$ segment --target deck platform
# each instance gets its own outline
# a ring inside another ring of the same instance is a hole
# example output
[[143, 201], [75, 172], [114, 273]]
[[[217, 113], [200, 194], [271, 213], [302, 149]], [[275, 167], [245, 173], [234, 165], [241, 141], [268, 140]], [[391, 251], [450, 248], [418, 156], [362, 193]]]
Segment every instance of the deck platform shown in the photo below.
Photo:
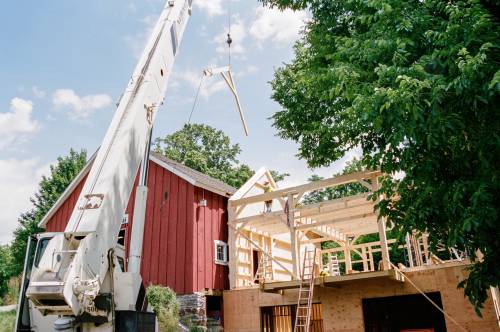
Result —
[[[391, 269], [391, 270], [367, 272], [356, 273], [338, 276], [327, 276], [315, 278], [315, 286], [334, 286], [341, 283], [364, 280], [367, 279], [388, 279], [397, 282], [404, 282], [404, 277], [396, 271]], [[301, 280], [292, 280], [290, 281], [284, 281], [268, 282], [262, 285], [261, 289], [265, 292], [276, 292], [282, 290], [299, 288]]]

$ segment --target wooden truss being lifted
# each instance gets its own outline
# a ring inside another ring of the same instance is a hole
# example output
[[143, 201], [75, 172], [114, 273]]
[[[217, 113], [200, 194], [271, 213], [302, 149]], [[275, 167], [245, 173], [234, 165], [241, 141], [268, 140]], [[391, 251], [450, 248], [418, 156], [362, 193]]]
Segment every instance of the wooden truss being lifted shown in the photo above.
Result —
[[244, 116], [239, 96], [237, 92], [236, 88], [231, 71], [231, 66], [224, 66], [226, 67], [210, 68], [203, 70], [203, 75], [208, 78], [216, 75], [220, 74], [221, 76], [227, 84], [233, 95], [235, 99], [240, 117], [246, 136], [249, 134], [247, 125]]

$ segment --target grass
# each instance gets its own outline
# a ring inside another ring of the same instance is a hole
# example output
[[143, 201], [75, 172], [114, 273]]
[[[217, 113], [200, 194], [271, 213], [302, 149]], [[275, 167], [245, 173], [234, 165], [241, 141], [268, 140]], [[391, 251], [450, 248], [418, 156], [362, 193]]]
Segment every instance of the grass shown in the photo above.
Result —
[[0, 315], [0, 332], [12, 332], [14, 328], [16, 315], [15, 309], [14, 311], [6, 312], [1, 312]]

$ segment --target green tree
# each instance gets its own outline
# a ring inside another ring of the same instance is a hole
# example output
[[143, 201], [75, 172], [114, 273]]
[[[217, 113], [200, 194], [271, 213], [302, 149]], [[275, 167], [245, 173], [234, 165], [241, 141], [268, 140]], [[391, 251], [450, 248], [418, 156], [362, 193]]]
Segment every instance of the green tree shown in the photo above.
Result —
[[[342, 157], [348, 150], [358, 146], [363, 150], [363, 162], [367, 167], [380, 169], [387, 174], [402, 173], [402, 179], [384, 177], [380, 191], [388, 197], [378, 205], [381, 215], [387, 216], [402, 234], [414, 229], [430, 232], [430, 242], [433, 249], [439, 243], [467, 251], [474, 260], [468, 278], [461, 285], [478, 312], [487, 297], [487, 288], [500, 285], [500, 228], [499, 220], [500, 180], [500, 121], [498, 106], [500, 102], [500, 40], [499, 15], [500, 1], [384, 0], [263, 0], [281, 8], [308, 9], [312, 15], [301, 40], [295, 45], [295, 59], [277, 71], [272, 82], [273, 97], [284, 109], [274, 114], [273, 121], [281, 137], [300, 142], [299, 155], [307, 160], [310, 166], [324, 166]], [[485, 256], [476, 260], [478, 250]]]
[[[14, 265], [13, 262], [10, 247], [6, 245], [2, 245], [0, 248], [0, 296], [4, 295], [7, 292], [9, 279], [14, 275], [12, 270]], [[0, 304], [4, 304], [2, 300], [0, 300]]]
[[11, 276], [17, 276], [22, 272], [28, 237], [44, 230], [37, 226], [42, 219], [80, 171], [85, 166], [87, 158], [87, 154], [85, 150], [78, 152], [71, 149], [68, 156], [63, 157], [59, 157], [56, 164], [50, 166], [50, 175], [42, 177], [37, 191], [31, 199], [33, 206], [30, 210], [22, 214], [19, 219], [19, 225], [14, 232], [14, 239], [10, 247], [12, 258], [12, 265], [9, 269]]
[[[232, 144], [228, 136], [223, 132], [207, 125], [197, 124], [186, 124], [183, 128], [174, 133], [163, 138], [156, 138], [154, 144], [154, 151], [212, 177], [220, 180], [236, 188], [238, 188], [246, 182], [255, 172], [248, 165], [240, 163], [237, 158], [242, 151], [238, 144]], [[282, 174], [273, 171], [273, 176], [277, 182], [281, 180], [289, 174]]]
[[168, 287], [156, 285], [152, 285], [147, 287], [146, 294], [147, 299], [157, 317], [159, 324], [159, 328], [161, 332], [169, 332], [178, 331], [180, 327], [178, 327], [180, 315], [179, 316], [180, 305], [175, 292]]

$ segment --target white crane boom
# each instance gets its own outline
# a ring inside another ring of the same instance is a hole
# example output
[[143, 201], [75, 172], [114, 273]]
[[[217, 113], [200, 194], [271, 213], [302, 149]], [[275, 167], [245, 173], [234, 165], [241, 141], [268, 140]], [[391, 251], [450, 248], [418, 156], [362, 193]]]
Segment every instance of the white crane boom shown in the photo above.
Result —
[[116, 245], [117, 237], [121, 227], [121, 221], [134, 185], [135, 179], [149, 142], [149, 134], [157, 111], [163, 101], [174, 61], [187, 23], [191, 12], [192, 0], [168, 0], [149, 41], [119, 102], [118, 107], [110, 124], [76, 205], [72, 213], [64, 233], [54, 237], [47, 246], [44, 253], [34, 271], [26, 294], [34, 303], [37, 308], [51, 314], [72, 314], [76, 316], [83, 314], [97, 315], [93, 300], [102, 292], [103, 285], [114, 282], [108, 257]]

